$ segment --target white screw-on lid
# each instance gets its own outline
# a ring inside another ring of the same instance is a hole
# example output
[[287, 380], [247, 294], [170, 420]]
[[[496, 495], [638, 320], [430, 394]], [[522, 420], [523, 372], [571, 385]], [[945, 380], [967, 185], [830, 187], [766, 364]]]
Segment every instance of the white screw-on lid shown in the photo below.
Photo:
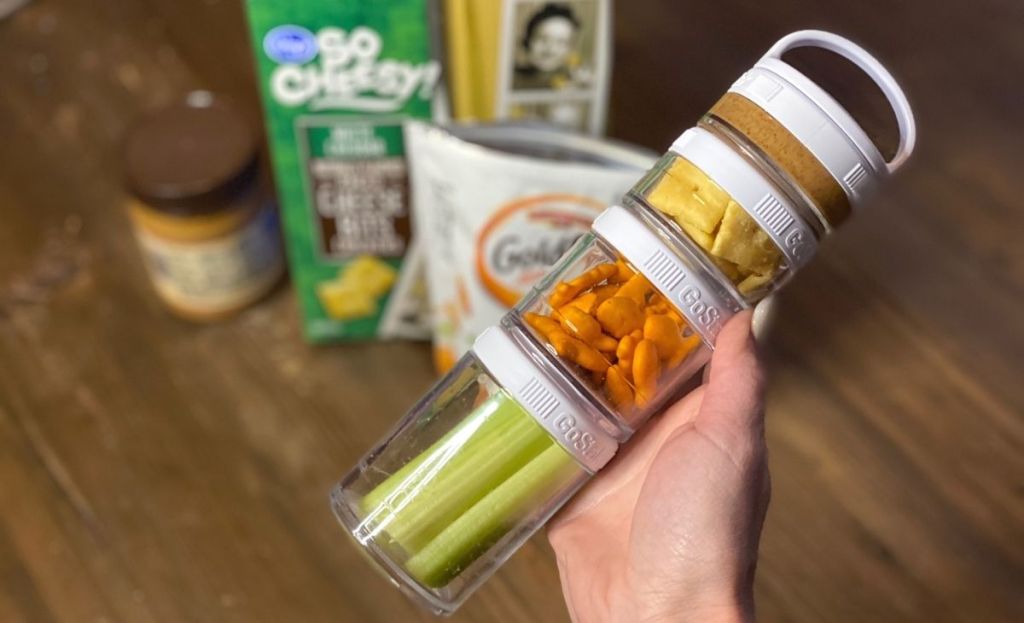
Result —
[[712, 133], [702, 128], [694, 128], [687, 131], [674, 142], [670, 149], [694, 165], [717, 184], [759, 224], [785, 256], [789, 267], [798, 268], [805, 264], [816, 252], [818, 242], [815, 234], [790, 200], [776, 189], [772, 183], [736, 151]]
[[605, 465], [617, 452], [618, 442], [612, 433], [602, 427], [597, 418], [589, 416], [583, 407], [564, 392], [501, 327], [490, 327], [478, 336], [472, 348], [473, 353], [497, 382], [564, 448], [586, 469], [594, 473]]
[[726, 287], [709, 274], [689, 248], [679, 244], [674, 251], [631, 212], [621, 206], [612, 206], [596, 218], [591, 229], [609, 244], [652, 283], [685, 317], [690, 325], [712, 349], [719, 330], [733, 315], [745, 307]]
[[[876, 185], [901, 166], [912, 153], [916, 138], [915, 120], [906, 97], [893, 77], [874, 57], [853, 42], [832, 33], [814, 30], [793, 32], [781, 39], [748, 71], [731, 86], [730, 91], [751, 100], [781, 124], [817, 158], [844, 190], [852, 206], [857, 207]], [[800, 47], [819, 47], [836, 53], [854, 63], [878, 85], [892, 106], [899, 126], [900, 136], [896, 154], [888, 163], [862, 128], [838, 102], [809, 78], [781, 59], [783, 52]]]

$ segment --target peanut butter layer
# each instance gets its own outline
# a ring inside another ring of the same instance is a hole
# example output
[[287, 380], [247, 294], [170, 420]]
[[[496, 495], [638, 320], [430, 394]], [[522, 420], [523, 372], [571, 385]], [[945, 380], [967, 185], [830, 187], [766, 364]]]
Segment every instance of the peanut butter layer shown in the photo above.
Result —
[[821, 162], [794, 136], [774, 118], [756, 104], [742, 95], [727, 93], [711, 108], [710, 113], [742, 133], [791, 176], [814, 202], [824, 218], [831, 226], [836, 227], [848, 217], [851, 209], [847, 195]]

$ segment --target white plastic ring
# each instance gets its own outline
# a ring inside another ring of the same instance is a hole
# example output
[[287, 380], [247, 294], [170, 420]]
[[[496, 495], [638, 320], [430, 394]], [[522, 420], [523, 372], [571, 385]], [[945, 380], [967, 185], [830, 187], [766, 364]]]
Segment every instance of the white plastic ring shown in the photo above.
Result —
[[551, 379], [547, 377], [500, 327], [490, 327], [478, 336], [472, 348], [474, 354], [498, 383], [569, 453], [588, 471], [596, 472], [612, 458], [618, 449], [618, 442], [595, 421], [586, 415]]
[[787, 263], [795, 269], [804, 265], [815, 255], [818, 244], [815, 234], [786, 197], [776, 191], [772, 184], [755, 168], [736, 152], [711, 133], [701, 128], [694, 128], [687, 131], [672, 144], [671, 151], [686, 159], [717, 184], [754, 219], [786, 257]]
[[632, 213], [621, 206], [611, 206], [595, 219], [592, 229], [650, 281], [683, 315], [691, 326], [712, 349], [718, 333], [727, 321], [746, 306], [734, 298], [726, 288], [707, 275], [694, 256], [686, 259], [666, 244]]

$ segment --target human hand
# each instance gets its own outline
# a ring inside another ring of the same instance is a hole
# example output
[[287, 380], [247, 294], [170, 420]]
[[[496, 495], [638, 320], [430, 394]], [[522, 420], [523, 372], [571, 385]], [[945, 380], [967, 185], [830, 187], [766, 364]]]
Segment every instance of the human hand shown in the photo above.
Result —
[[718, 336], [707, 382], [648, 423], [620, 453], [549, 524], [548, 537], [556, 553], [564, 595], [571, 617], [577, 623], [621, 622], [628, 623], [754, 621], [753, 582], [759, 539], [770, 495], [763, 417], [763, 376], [750, 328], [750, 312], [733, 317]]

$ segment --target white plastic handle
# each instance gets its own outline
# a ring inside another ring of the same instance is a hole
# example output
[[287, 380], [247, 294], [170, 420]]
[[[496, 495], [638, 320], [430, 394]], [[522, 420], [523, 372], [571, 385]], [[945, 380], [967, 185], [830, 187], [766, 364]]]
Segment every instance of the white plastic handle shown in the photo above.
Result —
[[856, 65], [867, 74], [884, 93], [896, 116], [900, 133], [899, 141], [896, 153], [886, 166], [890, 174], [896, 171], [912, 154], [916, 140], [916, 123], [907, 98], [893, 77], [878, 60], [861, 47], [847, 39], [829, 32], [814, 30], [803, 30], [789, 34], [775, 43], [763, 57], [781, 60], [782, 54], [791, 49], [802, 47], [819, 47], [840, 55]]

